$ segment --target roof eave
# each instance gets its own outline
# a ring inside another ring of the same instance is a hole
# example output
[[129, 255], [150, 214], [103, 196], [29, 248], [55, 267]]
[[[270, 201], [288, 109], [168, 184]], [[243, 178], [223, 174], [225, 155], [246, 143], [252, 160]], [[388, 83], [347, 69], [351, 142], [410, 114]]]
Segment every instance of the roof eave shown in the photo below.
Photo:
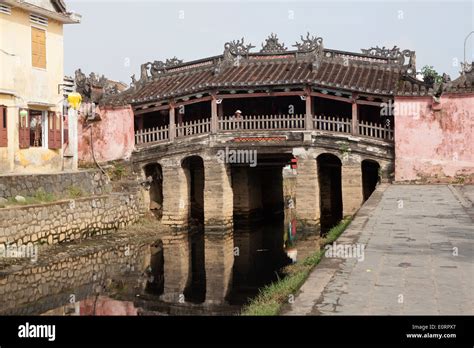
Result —
[[71, 12], [64, 14], [48, 10], [44, 8], [25, 2], [19, 2], [15, 0], [0, 0], [0, 3], [4, 3], [9, 5], [13, 7], [20, 8], [24, 10], [32, 12], [58, 21], [64, 24], [78, 24], [81, 22], [82, 16], [79, 14]]

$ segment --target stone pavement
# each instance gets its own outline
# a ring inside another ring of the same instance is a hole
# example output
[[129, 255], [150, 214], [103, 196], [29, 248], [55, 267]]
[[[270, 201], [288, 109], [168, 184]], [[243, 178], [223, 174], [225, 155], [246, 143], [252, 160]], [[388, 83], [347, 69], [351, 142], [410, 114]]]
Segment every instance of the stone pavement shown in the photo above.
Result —
[[444, 185], [381, 185], [359, 211], [353, 222], [335, 243], [353, 245], [359, 243], [365, 245], [364, 259], [359, 261], [355, 258], [324, 258], [311, 274], [292, 304], [286, 305], [281, 314], [290, 315], [328, 315], [337, 314], [350, 315], [385, 314], [389, 315], [410, 314], [416, 315], [427, 314], [474, 314], [474, 224], [472, 218], [472, 205], [461, 204], [459, 193], [467, 200], [472, 199], [473, 187], [455, 187]]

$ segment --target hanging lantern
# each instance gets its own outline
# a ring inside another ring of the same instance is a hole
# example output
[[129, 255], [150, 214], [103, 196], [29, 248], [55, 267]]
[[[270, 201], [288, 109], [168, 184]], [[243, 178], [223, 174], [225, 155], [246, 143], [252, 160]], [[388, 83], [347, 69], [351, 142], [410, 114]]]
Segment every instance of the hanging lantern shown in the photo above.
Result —
[[27, 119], [28, 114], [28, 110], [25, 109], [21, 109], [19, 113], [20, 117], [20, 127], [22, 128], [26, 127], [28, 122]]
[[80, 94], [76, 92], [74, 92], [69, 94], [67, 99], [68, 99], [69, 104], [73, 109], [78, 110], [82, 101], [82, 98]]
[[297, 169], [297, 160], [298, 159], [295, 158], [291, 159], [291, 169]]

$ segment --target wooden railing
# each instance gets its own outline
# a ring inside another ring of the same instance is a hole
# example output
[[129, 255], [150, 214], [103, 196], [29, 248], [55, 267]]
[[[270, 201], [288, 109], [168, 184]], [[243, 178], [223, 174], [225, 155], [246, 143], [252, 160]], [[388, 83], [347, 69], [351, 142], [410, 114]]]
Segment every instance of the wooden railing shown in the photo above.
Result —
[[[218, 119], [217, 132], [244, 131], [287, 130], [306, 130], [306, 116], [301, 114], [297, 115], [247, 115], [239, 117], [231, 116], [225, 116]], [[347, 118], [322, 115], [315, 115], [307, 119], [312, 120], [309, 130], [313, 129], [319, 131], [334, 133], [350, 134], [357, 136], [393, 141], [393, 130], [389, 127], [382, 124], [360, 121], [354, 132], [351, 118]], [[196, 120], [184, 122], [175, 126], [174, 135], [178, 138], [211, 133], [211, 126], [212, 122], [211, 118]], [[169, 127], [164, 125], [163, 127], [139, 130], [135, 134], [135, 141], [137, 145], [170, 140]]]
[[359, 136], [361, 136], [380, 139], [394, 141], [394, 136], [393, 129], [385, 125], [371, 122], [359, 121]]
[[196, 135], [210, 133], [211, 129], [211, 118], [206, 118], [208, 119], [194, 120], [188, 121], [176, 126], [176, 137], [183, 137]]
[[313, 118], [314, 125], [314, 129], [324, 131], [335, 132], [340, 133], [351, 134], [352, 130], [351, 118], [333, 117], [322, 115], [315, 115]]
[[146, 143], [150, 143], [163, 141], [167, 141], [169, 138], [169, 133], [168, 126], [164, 126], [160, 127], [157, 127], [146, 129], [139, 130], [135, 132], [135, 144], [138, 145]]
[[305, 119], [304, 115], [247, 115], [239, 117], [231, 116], [225, 116], [219, 119], [219, 131], [248, 130], [282, 130], [305, 129]]

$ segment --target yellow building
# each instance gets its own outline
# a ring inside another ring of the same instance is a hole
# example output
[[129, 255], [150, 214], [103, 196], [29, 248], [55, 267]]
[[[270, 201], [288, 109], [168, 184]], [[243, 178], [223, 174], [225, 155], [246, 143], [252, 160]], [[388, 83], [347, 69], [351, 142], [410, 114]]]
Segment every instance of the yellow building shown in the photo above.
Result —
[[80, 23], [80, 16], [67, 11], [63, 0], [0, 0], [0, 173], [31, 173], [59, 171], [63, 169], [63, 145], [64, 141], [63, 122], [63, 79], [64, 73], [63, 24]]

